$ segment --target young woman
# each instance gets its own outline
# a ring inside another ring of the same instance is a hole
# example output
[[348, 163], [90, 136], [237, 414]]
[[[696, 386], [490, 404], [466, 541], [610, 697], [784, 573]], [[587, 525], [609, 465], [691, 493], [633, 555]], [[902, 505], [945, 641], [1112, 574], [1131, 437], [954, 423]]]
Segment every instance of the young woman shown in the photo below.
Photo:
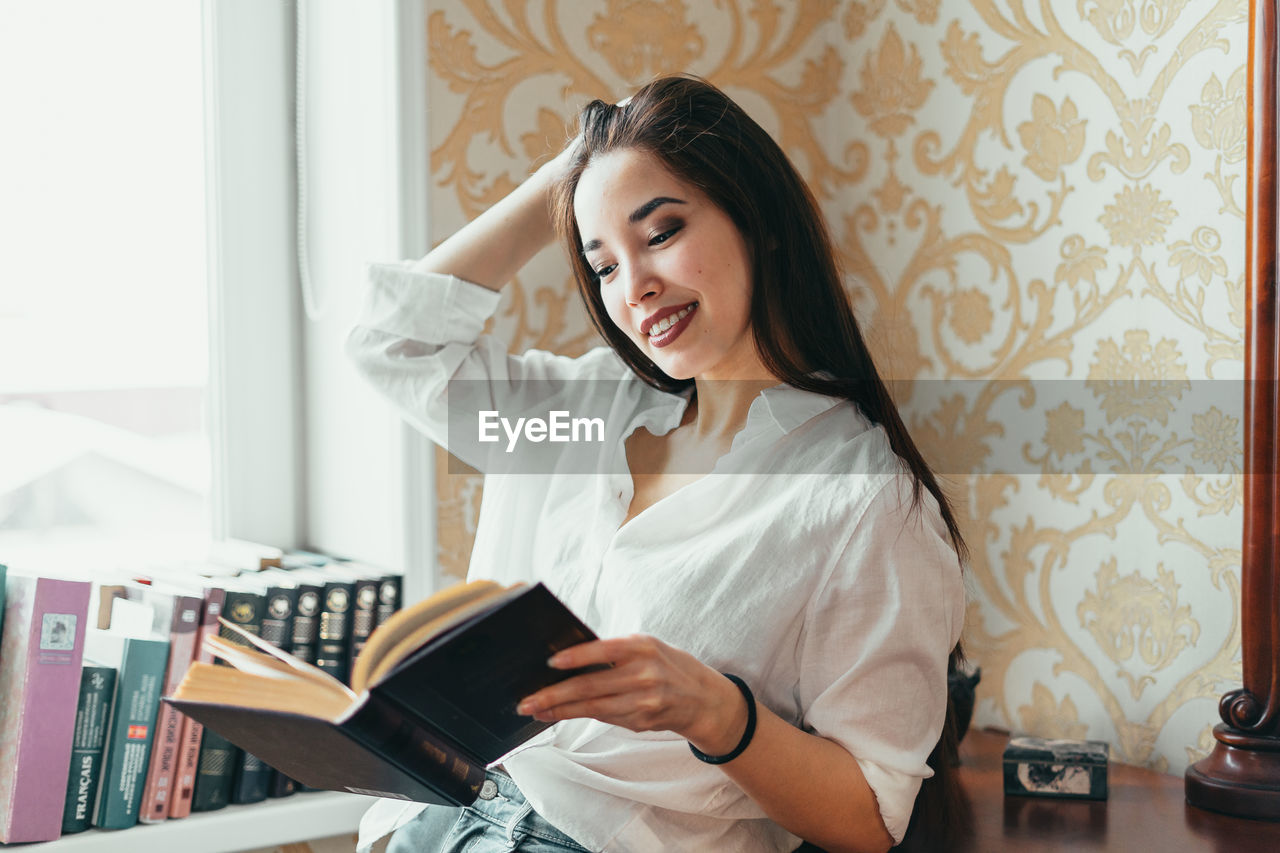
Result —
[[[603, 638], [562, 652], [551, 664], [569, 669], [608, 662], [608, 669], [574, 677], [526, 698], [517, 710], [557, 725], [504, 759], [474, 807], [463, 810], [381, 803], [366, 817], [362, 844], [399, 826], [388, 850], [790, 851], [804, 840], [829, 851], [885, 851], [905, 835], [922, 781], [944, 767], [933, 753], [943, 730], [949, 659], [963, 620], [962, 540], [946, 500], [908, 435], [876, 372], [840, 282], [830, 239], [814, 200], [776, 143], [729, 98], [702, 80], [675, 76], [654, 81], [620, 107], [595, 101], [582, 111], [580, 137], [511, 194], [416, 263], [371, 268], [368, 303], [348, 347], [363, 373], [435, 441], [447, 442], [451, 387], [478, 383], [500, 411], [504, 400], [528, 409], [542, 387], [555, 388], [559, 407], [577, 386], [610, 389], [598, 475], [508, 474], [487, 477], [470, 575], [504, 582], [542, 580]], [[574, 360], [534, 350], [514, 356], [480, 330], [498, 306], [498, 291], [557, 231], [564, 240], [590, 316], [609, 344]]]

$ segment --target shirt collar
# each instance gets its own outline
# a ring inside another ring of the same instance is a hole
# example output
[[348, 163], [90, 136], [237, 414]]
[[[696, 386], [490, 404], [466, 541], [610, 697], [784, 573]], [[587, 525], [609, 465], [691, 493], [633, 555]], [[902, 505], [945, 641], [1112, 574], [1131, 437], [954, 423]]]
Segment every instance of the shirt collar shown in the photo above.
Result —
[[[782, 383], [762, 391], [748, 411], [748, 425], [757, 417], [756, 412], [761, 410], [785, 435], [813, 418], [846, 401], [845, 398], [822, 395]], [[691, 388], [677, 393], [656, 392], [651, 404], [643, 409], [640, 420], [656, 435], [662, 435], [677, 427], [682, 420], [691, 396]]]
[[763, 404], [771, 418], [784, 434], [789, 433], [816, 416], [824, 413], [840, 403], [847, 402], [844, 398], [827, 396], [804, 390], [785, 384], [781, 384], [764, 390], [761, 394]]

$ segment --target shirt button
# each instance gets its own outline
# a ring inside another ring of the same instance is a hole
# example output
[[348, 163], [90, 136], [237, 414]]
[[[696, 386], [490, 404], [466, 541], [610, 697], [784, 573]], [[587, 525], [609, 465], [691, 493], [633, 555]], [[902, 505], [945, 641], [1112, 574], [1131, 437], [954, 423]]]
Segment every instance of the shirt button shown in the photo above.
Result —
[[496, 783], [490, 779], [485, 779], [478, 795], [480, 799], [487, 800], [491, 800], [496, 796], [498, 791]]

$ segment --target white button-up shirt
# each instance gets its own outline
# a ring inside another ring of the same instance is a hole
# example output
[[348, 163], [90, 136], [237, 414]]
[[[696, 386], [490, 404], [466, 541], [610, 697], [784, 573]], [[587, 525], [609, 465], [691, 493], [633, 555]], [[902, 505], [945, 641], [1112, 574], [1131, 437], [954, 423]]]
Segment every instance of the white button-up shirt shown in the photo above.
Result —
[[[654, 503], [621, 528], [634, 493], [623, 442], [640, 425], [661, 436], [680, 424], [688, 397], [657, 391], [635, 376], [611, 350], [602, 347], [575, 359], [535, 350], [514, 356], [481, 328], [497, 307], [500, 294], [453, 277], [418, 272], [409, 263], [373, 266], [363, 315], [348, 339], [348, 351], [365, 376], [429, 437], [446, 446], [450, 428], [450, 382], [491, 389], [496, 409], [540, 381], [597, 380], [591, 387], [611, 389], [599, 473], [489, 473], [468, 575], [506, 583], [542, 581], [603, 638], [643, 632], [689, 652], [711, 667], [743, 677], [763, 704], [792, 724], [840, 744], [854, 756], [876, 796], [883, 820], [897, 843], [904, 835], [921, 781], [932, 774], [925, 761], [940, 736], [947, 698], [946, 662], [962, 628], [965, 597], [958, 562], [936, 504], [926, 489], [913, 507], [911, 473], [891, 451], [886, 435], [848, 402], [781, 385], [762, 392], [752, 403], [744, 426], [709, 474]], [[590, 719], [564, 720], [504, 758], [504, 766], [540, 814], [591, 850], [651, 852], [658, 850], [790, 851], [801, 841], [774, 822], [717, 767], [697, 761], [681, 738], [670, 732], [637, 733]], [[362, 823], [362, 848], [417, 813], [418, 806], [382, 800]], [[466, 459], [482, 469], [502, 455], [505, 434], [487, 457]]]

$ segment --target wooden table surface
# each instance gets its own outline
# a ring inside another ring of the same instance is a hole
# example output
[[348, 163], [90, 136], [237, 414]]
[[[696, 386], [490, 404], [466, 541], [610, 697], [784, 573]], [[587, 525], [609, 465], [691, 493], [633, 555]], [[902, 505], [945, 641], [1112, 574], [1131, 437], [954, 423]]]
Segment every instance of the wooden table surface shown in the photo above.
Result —
[[958, 840], [952, 849], [961, 853], [991, 853], [995, 851], [1122, 851], [1126, 853], [1198, 853], [1203, 850], [1224, 853], [1280, 853], [1280, 822], [1248, 820], [1201, 810], [1185, 803], [1183, 776], [1162, 774], [1112, 761], [1108, 776], [1109, 798], [1105, 802], [1004, 796], [1001, 758], [1008, 734], [975, 729], [967, 734], [960, 746], [960, 779], [973, 809], [973, 836]]

